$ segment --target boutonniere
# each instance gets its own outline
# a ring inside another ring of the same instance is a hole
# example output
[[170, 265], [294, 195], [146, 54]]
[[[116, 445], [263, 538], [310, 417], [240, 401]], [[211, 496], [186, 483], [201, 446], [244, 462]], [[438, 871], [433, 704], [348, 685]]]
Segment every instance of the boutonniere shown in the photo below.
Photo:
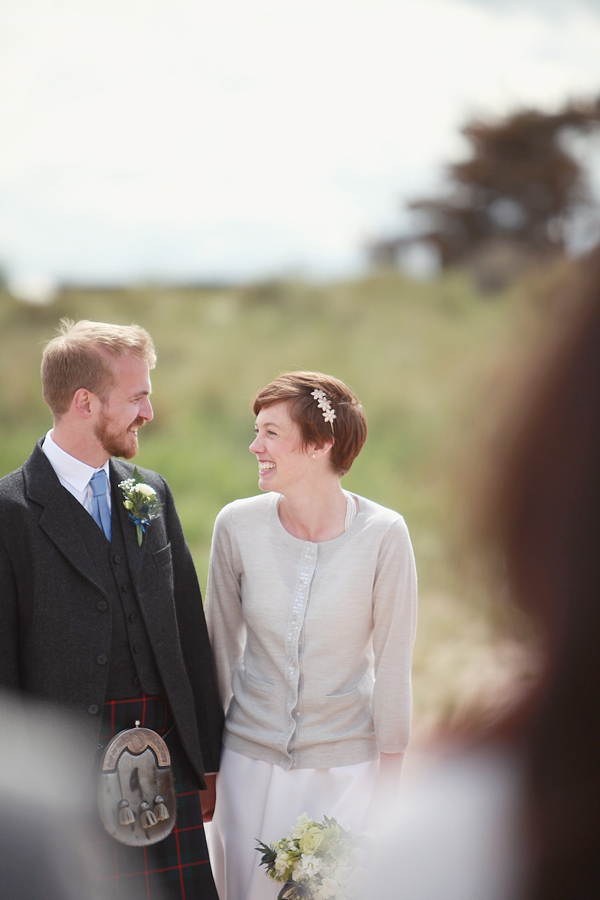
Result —
[[133, 521], [136, 527], [138, 545], [141, 546], [144, 533], [151, 520], [159, 516], [162, 504], [159, 503], [155, 490], [144, 482], [139, 473], [137, 467], [134, 467], [133, 476], [119, 483], [125, 497], [123, 504], [128, 513], [128, 517]]

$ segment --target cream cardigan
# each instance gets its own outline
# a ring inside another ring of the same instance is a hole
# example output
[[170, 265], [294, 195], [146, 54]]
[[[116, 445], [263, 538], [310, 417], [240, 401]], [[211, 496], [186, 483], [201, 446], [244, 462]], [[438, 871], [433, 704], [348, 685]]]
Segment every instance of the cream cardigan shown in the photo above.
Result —
[[403, 753], [409, 738], [411, 711], [411, 663], [416, 624], [417, 586], [414, 558], [406, 524], [399, 514], [358, 496], [359, 511], [349, 530], [332, 541], [313, 543], [295, 538], [282, 527], [278, 514], [279, 494], [269, 493], [229, 503], [219, 514], [214, 527], [206, 602], [206, 615], [216, 663], [221, 697], [226, 711], [225, 746], [244, 755], [290, 768], [324, 768], [358, 763], [375, 757], [378, 752]]

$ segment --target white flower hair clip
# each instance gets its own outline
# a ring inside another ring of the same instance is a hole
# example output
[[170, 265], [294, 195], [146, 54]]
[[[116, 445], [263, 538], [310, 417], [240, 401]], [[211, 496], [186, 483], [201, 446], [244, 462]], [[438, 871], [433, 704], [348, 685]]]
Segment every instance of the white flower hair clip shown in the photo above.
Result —
[[321, 410], [325, 422], [329, 423], [333, 433], [333, 421], [336, 417], [335, 410], [332, 408], [331, 403], [324, 391], [316, 389], [311, 392], [312, 397], [317, 401], [318, 406]]

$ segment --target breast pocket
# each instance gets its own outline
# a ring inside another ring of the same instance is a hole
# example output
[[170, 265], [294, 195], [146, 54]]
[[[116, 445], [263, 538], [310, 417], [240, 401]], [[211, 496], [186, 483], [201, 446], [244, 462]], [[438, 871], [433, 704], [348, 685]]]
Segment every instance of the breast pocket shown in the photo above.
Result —
[[161, 568], [164, 566], [170, 565], [172, 561], [172, 556], [171, 545], [170, 543], [159, 550], [153, 552], [152, 557], [157, 568]]

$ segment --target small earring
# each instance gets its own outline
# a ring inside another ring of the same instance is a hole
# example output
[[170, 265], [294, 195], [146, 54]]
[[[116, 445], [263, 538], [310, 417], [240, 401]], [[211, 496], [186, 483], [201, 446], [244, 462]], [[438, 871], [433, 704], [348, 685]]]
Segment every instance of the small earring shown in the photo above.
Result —
[[316, 458], [316, 454], [313, 453], [312, 456], [313, 460], [314, 459]]

